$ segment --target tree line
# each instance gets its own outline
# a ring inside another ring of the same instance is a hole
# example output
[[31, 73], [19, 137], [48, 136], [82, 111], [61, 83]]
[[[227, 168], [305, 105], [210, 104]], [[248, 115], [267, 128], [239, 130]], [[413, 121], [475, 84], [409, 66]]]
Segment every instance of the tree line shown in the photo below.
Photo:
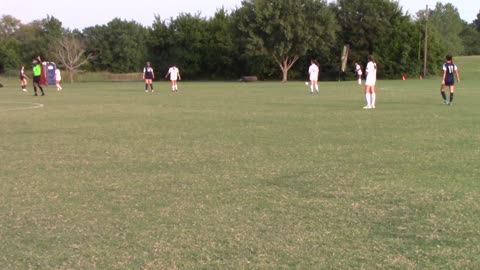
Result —
[[[321, 0], [243, 0], [240, 7], [234, 10], [218, 9], [214, 15], [208, 18], [198, 14], [185, 13], [166, 19], [156, 16], [151, 26], [144, 26], [136, 22], [115, 18], [104, 25], [97, 25], [80, 30], [64, 28], [61, 21], [52, 16], [25, 24], [11, 15], [3, 15], [0, 19], [0, 73], [16, 70], [22, 65], [28, 66], [37, 55], [54, 62], [73, 73], [80, 70], [120, 73], [141, 72], [146, 61], [150, 61], [158, 73], [174, 64], [181, 67], [183, 77], [191, 79], [224, 80], [237, 79], [241, 76], [254, 75], [262, 79], [276, 80], [305, 79], [310, 59], [316, 58], [321, 64], [321, 79], [337, 79], [341, 76], [353, 76], [353, 62], [357, 61], [365, 66], [367, 54], [373, 53], [380, 67], [379, 78], [397, 78], [402, 75], [418, 76], [423, 74], [425, 32], [428, 28], [428, 45], [427, 64], [428, 75], [438, 74], [445, 55], [480, 55], [480, 10], [475, 21], [468, 23], [462, 20], [456, 7], [451, 4], [437, 3], [433, 9], [419, 11], [415, 14], [405, 13], [397, 1], [387, 0], [337, 0], [334, 4]], [[340, 71], [341, 53], [345, 44], [350, 48], [348, 67], [345, 74]]]

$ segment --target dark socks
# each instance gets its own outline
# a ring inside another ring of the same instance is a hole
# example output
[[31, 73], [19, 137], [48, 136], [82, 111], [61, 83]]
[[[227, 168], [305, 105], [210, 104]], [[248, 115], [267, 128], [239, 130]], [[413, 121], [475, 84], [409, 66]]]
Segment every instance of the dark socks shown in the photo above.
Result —
[[441, 91], [441, 93], [443, 100], [445, 100], [446, 102], [447, 98], [446, 95], [444, 91]]
[[450, 93], [450, 103], [452, 103], [454, 98], [454, 93]]
[[153, 92], [154, 88], [153, 90], [153, 84], [150, 84], [150, 87]]

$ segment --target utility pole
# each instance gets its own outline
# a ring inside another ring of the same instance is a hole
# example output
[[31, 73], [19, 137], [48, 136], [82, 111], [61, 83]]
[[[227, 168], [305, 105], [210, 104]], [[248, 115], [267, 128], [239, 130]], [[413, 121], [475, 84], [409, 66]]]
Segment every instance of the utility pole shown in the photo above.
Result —
[[425, 33], [424, 52], [424, 60], [423, 77], [425, 78], [427, 74], [427, 67], [428, 49], [428, 26], [429, 16], [429, 12], [428, 3], [426, 6], [426, 10], [425, 14], [426, 18], [425, 29]]

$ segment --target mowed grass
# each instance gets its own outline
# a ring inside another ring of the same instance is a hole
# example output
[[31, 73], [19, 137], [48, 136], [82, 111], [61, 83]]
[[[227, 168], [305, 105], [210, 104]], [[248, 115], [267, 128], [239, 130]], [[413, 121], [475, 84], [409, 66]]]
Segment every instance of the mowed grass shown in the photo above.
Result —
[[0, 269], [477, 269], [480, 264], [480, 168], [480, 99], [478, 71], [479, 57], [458, 58], [463, 81], [458, 85], [454, 106], [441, 105], [438, 80], [379, 81], [378, 86], [377, 110], [364, 110], [363, 88], [352, 82], [320, 82], [321, 94], [311, 96], [303, 82], [280, 82], [238, 83], [180, 82], [180, 92], [171, 94], [168, 82], [155, 82], [156, 93], [144, 93], [142, 82], [64, 84], [64, 93], [58, 93], [50, 86], [45, 97], [33, 97], [31, 84], [27, 94], [20, 92], [17, 80], [2, 80], [6, 87], [0, 89], [1, 156], [0, 169]]

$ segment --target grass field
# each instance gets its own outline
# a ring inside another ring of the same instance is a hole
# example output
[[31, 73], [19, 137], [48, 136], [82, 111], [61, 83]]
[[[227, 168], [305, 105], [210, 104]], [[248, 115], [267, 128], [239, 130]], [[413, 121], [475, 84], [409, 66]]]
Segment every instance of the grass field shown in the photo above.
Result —
[[376, 110], [364, 110], [363, 89], [352, 82], [320, 82], [320, 95], [310, 95], [303, 82], [263, 82], [248, 84], [233, 82], [180, 82], [180, 92], [171, 94], [167, 82], [156, 82], [156, 93], [144, 93], [142, 83], [90, 83], [64, 84], [64, 92], [59, 94], [50, 86], [45, 97], [33, 97], [31, 84], [27, 94], [20, 92], [17, 80], [1, 80], [6, 87], [0, 89], [1, 159], [0, 166], [0, 269], [478, 269], [480, 262], [480, 90], [480, 56], [457, 59], [463, 80], [457, 87], [454, 106], [441, 105], [438, 80], [379, 81]]

